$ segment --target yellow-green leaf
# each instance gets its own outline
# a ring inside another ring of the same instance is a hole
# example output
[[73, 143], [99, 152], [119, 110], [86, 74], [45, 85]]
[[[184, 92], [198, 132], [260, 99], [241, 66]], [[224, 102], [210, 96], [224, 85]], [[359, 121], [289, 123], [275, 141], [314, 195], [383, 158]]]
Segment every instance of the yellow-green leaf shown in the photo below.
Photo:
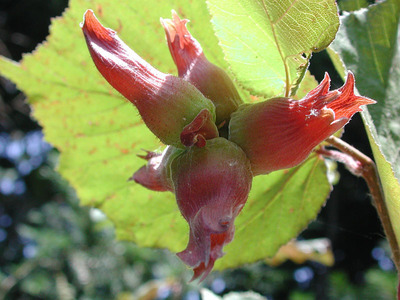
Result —
[[320, 51], [327, 47], [333, 40], [338, 29], [339, 22], [335, 0], [306, 0], [294, 1], [290, 0], [274, 1], [256, 0], [252, 1], [244, 0], [208, 0], [214, 26], [225, 55], [239, 83], [253, 94], [268, 97], [287, 95], [291, 89], [296, 89], [299, 77], [301, 77], [308, 66], [308, 59], [312, 52]]

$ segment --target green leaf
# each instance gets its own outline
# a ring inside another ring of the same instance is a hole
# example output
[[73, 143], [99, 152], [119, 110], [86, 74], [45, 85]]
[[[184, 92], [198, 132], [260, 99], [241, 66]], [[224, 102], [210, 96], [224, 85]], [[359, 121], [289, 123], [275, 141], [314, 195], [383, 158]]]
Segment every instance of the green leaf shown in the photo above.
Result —
[[301, 99], [307, 95], [311, 90], [317, 87], [318, 83], [314, 76], [308, 71], [307, 71], [303, 79], [298, 87], [298, 89], [296, 93], [295, 99]]
[[298, 79], [308, 66], [308, 58], [312, 52], [320, 51], [327, 47], [333, 40], [338, 29], [339, 23], [335, 1], [331, 0], [270, 1], [258, 0], [254, 1], [240, 0], [208, 0], [214, 26], [225, 55], [239, 83], [256, 95], [261, 95], [267, 97], [282, 96], [286, 88], [286, 94], [298, 84]]
[[[356, 78], [356, 86], [361, 94], [377, 100], [377, 104], [369, 106], [362, 115], [365, 123], [384, 191], [387, 205], [394, 230], [399, 244], [400, 244], [400, 186], [399, 182], [400, 176], [400, 102], [398, 97], [400, 93], [400, 47], [399, 40], [400, 0], [392, 0], [377, 4], [355, 12], [343, 14], [342, 26], [332, 47], [338, 53], [348, 69], [354, 73]], [[338, 60], [334, 58], [334, 53], [329, 53], [338, 66]]]
[[358, 10], [358, 9], [367, 7], [369, 4], [367, 0], [342, 0], [338, 3], [339, 5], [340, 10], [349, 11], [353, 11]]
[[[133, 241], [142, 246], [167, 248], [174, 252], [183, 251], [188, 239], [189, 228], [178, 209], [173, 195], [169, 193], [152, 192], [127, 179], [146, 162], [135, 155], [143, 153], [142, 149], [153, 150], [163, 147], [142, 123], [135, 108], [119, 94], [110, 87], [94, 67], [79, 26], [86, 9], [92, 9], [103, 24], [116, 30], [121, 38], [152, 65], [165, 72], [176, 73], [164, 36], [164, 31], [159, 22], [159, 17], [170, 18], [170, 10], [174, 9], [184, 18], [190, 19], [189, 30], [201, 43], [207, 58], [225, 69], [227, 65], [212, 28], [206, 5], [203, 1], [171, 0], [158, 1], [152, 0], [135, 0], [121, 2], [110, 0], [70, 0], [70, 7], [61, 18], [54, 20], [48, 40], [32, 54], [25, 55], [20, 65], [4, 58], [0, 59], [0, 72], [15, 82], [27, 95], [35, 116], [43, 127], [46, 139], [61, 151], [59, 171], [76, 190], [83, 205], [97, 206], [115, 223], [117, 238]], [[323, 161], [314, 156], [297, 168], [255, 178], [248, 203], [236, 222], [237, 235], [231, 245], [225, 249], [228, 254], [220, 262], [220, 267], [234, 266], [273, 255], [278, 248], [299, 233], [316, 215], [331, 189], [325, 175], [326, 169]], [[313, 86], [316, 82], [307, 74], [303, 85]], [[248, 245], [244, 252], [243, 245]]]

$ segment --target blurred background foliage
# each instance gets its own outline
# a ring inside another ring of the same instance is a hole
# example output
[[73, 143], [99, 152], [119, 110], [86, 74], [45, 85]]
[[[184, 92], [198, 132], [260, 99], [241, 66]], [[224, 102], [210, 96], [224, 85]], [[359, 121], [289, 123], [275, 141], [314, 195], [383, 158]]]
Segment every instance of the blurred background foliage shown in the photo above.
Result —
[[[330, 241], [335, 261], [333, 266], [314, 261], [297, 262], [285, 261], [276, 268], [262, 262], [223, 272], [213, 272], [202, 284], [188, 283], [191, 273], [174, 255], [164, 250], [140, 248], [131, 243], [115, 241], [113, 227], [102, 212], [96, 209], [80, 206], [73, 189], [56, 173], [58, 151], [44, 141], [40, 126], [30, 116], [30, 109], [24, 101], [24, 96], [6, 79], [0, 77], [0, 299], [182, 299], [193, 300], [211, 298], [199, 289], [206, 288], [221, 296], [233, 291], [247, 291], [252, 290], [269, 299], [395, 299], [397, 277], [381, 227], [364, 182], [348, 173], [342, 166], [337, 166], [340, 177], [327, 203], [317, 218], [297, 239], [304, 240], [327, 237]], [[37, 44], [45, 40], [52, 17], [59, 16], [68, 4], [68, 0], [0, 0], [0, 54], [18, 61], [24, 53], [34, 50]], [[343, 139], [370, 156], [371, 154], [360, 117], [356, 115], [347, 127]], [[326, 70], [331, 74], [333, 87], [338, 88], [342, 83], [324, 51], [313, 56], [310, 70], [320, 82]], [[339, 3], [342, 9], [351, 10], [353, 0], [344, 0]]]

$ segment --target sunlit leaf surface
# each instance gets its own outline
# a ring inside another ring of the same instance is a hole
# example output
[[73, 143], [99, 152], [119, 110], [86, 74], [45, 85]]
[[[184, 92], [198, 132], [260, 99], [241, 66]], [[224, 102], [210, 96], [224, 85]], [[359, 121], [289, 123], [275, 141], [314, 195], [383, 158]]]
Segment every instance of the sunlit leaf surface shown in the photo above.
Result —
[[239, 83], [256, 95], [263, 95], [269, 97], [283, 95], [285, 88], [289, 90], [296, 87], [299, 79], [308, 65], [308, 58], [312, 51], [319, 51], [327, 47], [334, 38], [339, 25], [337, 10], [334, 0], [307, 0], [295, 1], [291, 0], [275, 1], [258, 0], [254, 1], [242, 0], [208, 0], [214, 26], [221, 45], [233, 71]]

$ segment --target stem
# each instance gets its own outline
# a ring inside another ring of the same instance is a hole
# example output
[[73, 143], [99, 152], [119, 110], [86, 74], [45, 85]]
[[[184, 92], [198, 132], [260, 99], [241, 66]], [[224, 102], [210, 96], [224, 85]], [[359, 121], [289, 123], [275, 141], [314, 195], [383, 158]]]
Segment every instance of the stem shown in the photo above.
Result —
[[[320, 153], [325, 156], [327, 156], [344, 163], [354, 175], [363, 177], [368, 186], [376, 208], [384, 229], [385, 233], [390, 245], [393, 256], [393, 259], [398, 272], [400, 273], [400, 249], [390, 219], [378, 173], [374, 162], [367, 156], [342, 140], [334, 136], [330, 136], [326, 141], [339, 150], [350, 157], [349, 159], [338, 159], [337, 151], [330, 152], [329, 150], [322, 150]], [[354, 162], [357, 162], [360, 167], [354, 168]], [[349, 165], [348, 162], [352, 162]]]

